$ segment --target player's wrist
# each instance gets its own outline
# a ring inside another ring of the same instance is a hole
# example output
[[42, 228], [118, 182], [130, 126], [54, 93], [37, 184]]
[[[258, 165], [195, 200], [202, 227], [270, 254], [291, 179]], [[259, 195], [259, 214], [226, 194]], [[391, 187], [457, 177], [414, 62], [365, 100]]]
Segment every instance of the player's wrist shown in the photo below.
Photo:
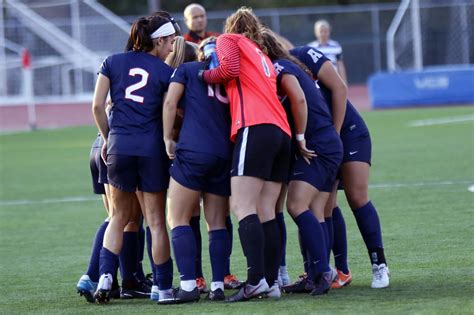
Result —
[[305, 140], [305, 136], [304, 133], [297, 133], [295, 136], [296, 140], [299, 141], [303, 141]]

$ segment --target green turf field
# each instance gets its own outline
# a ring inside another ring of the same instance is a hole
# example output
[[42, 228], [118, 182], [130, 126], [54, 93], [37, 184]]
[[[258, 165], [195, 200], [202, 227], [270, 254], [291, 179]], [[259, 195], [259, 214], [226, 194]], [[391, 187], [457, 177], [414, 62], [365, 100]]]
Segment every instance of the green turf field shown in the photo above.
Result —
[[[107, 307], [89, 304], [75, 293], [76, 282], [86, 269], [92, 240], [96, 229], [105, 216], [100, 200], [92, 195], [88, 163], [89, 150], [97, 131], [92, 127], [84, 127], [0, 136], [0, 313], [88, 313], [109, 312], [126, 314], [133, 313], [234, 313], [239, 314], [262, 313], [418, 313], [474, 313], [474, 193], [467, 190], [474, 184], [474, 107], [448, 108], [396, 110], [367, 112], [363, 115], [371, 131], [373, 142], [373, 163], [370, 196], [379, 211], [388, 261], [392, 276], [390, 289], [370, 290], [371, 272], [367, 254], [353, 217], [341, 194], [339, 200], [348, 226], [349, 262], [354, 278], [353, 284], [341, 290], [333, 290], [327, 296], [316, 298], [304, 295], [284, 295], [279, 301], [267, 300], [229, 305], [202, 301], [197, 304], [176, 306], [159, 306], [146, 300], [130, 301], [112, 301]], [[291, 276], [294, 280], [302, 269], [294, 223], [287, 216], [288, 240], [287, 260]], [[234, 221], [234, 251], [232, 259], [233, 271], [243, 279], [245, 266]], [[203, 233], [203, 251], [205, 274], [210, 279], [210, 268], [205, 233]], [[409, 126], [415, 121], [430, 119], [429, 125], [418, 127]], [[459, 122], [439, 124], [439, 118], [453, 118]]]

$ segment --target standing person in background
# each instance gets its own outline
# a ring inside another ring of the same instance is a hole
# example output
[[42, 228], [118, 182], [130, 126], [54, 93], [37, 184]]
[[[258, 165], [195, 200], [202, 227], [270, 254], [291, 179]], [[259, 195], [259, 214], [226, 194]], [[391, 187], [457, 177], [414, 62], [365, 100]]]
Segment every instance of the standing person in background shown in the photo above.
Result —
[[343, 60], [342, 52], [342, 48], [340, 44], [334, 40], [330, 39], [331, 31], [331, 27], [329, 23], [325, 20], [317, 20], [314, 25], [314, 33], [317, 40], [308, 43], [308, 45], [317, 49], [323, 53], [331, 62], [343, 80], [347, 85], [347, 78], [345, 66]]
[[183, 13], [184, 17], [184, 21], [189, 31], [182, 36], [188, 41], [198, 44], [200, 44], [202, 40], [212, 36], [218, 36], [219, 34], [215, 32], [210, 32], [206, 31], [207, 27], [207, 21], [206, 10], [202, 5], [194, 3], [190, 3], [185, 9]]

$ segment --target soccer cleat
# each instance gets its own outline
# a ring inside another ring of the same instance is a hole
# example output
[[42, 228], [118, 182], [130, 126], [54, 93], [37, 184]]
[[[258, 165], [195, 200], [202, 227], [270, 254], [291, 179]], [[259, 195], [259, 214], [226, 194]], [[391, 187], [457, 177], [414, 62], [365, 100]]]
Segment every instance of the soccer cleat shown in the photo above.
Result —
[[314, 283], [314, 287], [310, 294], [314, 296], [323, 295], [328, 293], [331, 287], [332, 282], [336, 279], [337, 275], [336, 271], [332, 268], [331, 267], [331, 271], [325, 272], [321, 275], [318, 275]]
[[270, 288], [269, 287], [265, 279], [266, 278], [262, 278], [258, 284], [254, 286], [249, 284], [246, 284], [242, 287], [235, 293], [225, 300], [227, 302], [234, 302], [245, 301], [249, 300], [253, 298], [260, 298], [262, 297], [264, 293], [268, 292]]
[[208, 295], [208, 299], [212, 301], [221, 301], [225, 300], [225, 298], [224, 291], [221, 289], [217, 289], [213, 291], [210, 291]]
[[120, 291], [120, 298], [123, 299], [146, 299], [150, 298], [151, 292], [151, 288], [144, 282], [133, 280], [131, 281], [123, 282], [122, 287]]
[[337, 275], [336, 279], [332, 282], [331, 287], [331, 289], [337, 289], [342, 288], [348, 285], [352, 282], [352, 276], [350, 272], [350, 270], [348, 274], [344, 274], [341, 270], [337, 270]]
[[150, 296], [150, 300], [158, 302], [159, 300], [159, 291], [158, 286], [154, 285], [151, 288]]
[[188, 291], [190, 292], [184, 290], [179, 287], [172, 290], [172, 293], [170, 297], [165, 297], [161, 298], [158, 302], [158, 304], [164, 304], [162, 305], [171, 304], [179, 304], [186, 303], [195, 302], [199, 301], [200, 297], [200, 294], [198, 289], [196, 286], [192, 291]]
[[311, 292], [314, 288], [314, 282], [306, 275], [308, 274], [304, 274], [300, 276], [299, 275], [299, 279], [293, 283], [282, 287], [283, 292], [288, 293], [307, 293]]
[[242, 287], [245, 283], [241, 281], [239, 281], [235, 275], [231, 274], [228, 275], [224, 277], [224, 288], [227, 289], [238, 289]]
[[373, 264], [372, 267], [372, 272], [373, 278], [371, 286], [371, 288], [377, 289], [381, 288], [385, 288], [389, 286], [389, 281], [390, 273], [388, 267], [384, 264], [376, 265], [378, 264]]
[[97, 286], [97, 288], [94, 294], [94, 299], [96, 303], [100, 304], [104, 304], [109, 302], [110, 298], [110, 294], [112, 289], [112, 284], [113, 280], [111, 274], [104, 274], [100, 276], [99, 282]]
[[202, 277], [200, 277], [196, 279], [196, 284], [200, 294], [207, 293], [209, 292], [209, 288], [208, 290], [207, 285], [205, 279]]
[[81, 295], [79, 296], [84, 296], [88, 303], [95, 303], [94, 296], [94, 292], [96, 291], [98, 282], [93, 282], [88, 275], [83, 275], [79, 280], [76, 286], [77, 292]]
[[279, 299], [281, 296], [281, 292], [279, 284], [276, 281], [269, 289], [266, 294], [266, 297], [270, 298]]
[[279, 271], [278, 278], [278, 282], [281, 287], [285, 286], [290, 284], [290, 279], [286, 266], [280, 266]]

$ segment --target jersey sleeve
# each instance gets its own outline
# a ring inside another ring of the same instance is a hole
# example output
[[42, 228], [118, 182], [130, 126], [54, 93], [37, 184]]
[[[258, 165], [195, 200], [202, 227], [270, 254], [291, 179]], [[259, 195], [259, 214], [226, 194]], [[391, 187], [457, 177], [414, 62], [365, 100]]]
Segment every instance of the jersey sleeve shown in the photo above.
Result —
[[322, 66], [326, 61], [330, 61], [323, 53], [316, 49], [311, 47], [306, 46], [300, 49], [294, 49], [289, 52], [296, 57], [308, 67], [316, 77], [319, 71]]
[[238, 77], [240, 70], [240, 49], [235, 39], [228, 36], [222, 35], [218, 37], [216, 44], [216, 51], [218, 58], [219, 62], [219, 66], [214, 69], [205, 71], [203, 76], [206, 83], [222, 83]]
[[183, 65], [181, 65], [175, 70], [174, 71], [170, 79], [170, 83], [174, 82], [184, 84], [182, 85], [186, 85], [188, 81], [188, 78], [186, 70], [184, 63]]
[[97, 74], [101, 74], [109, 78], [110, 79], [111, 74], [110, 72], [112, 67], [111, 66], [112, 57], [110, 56], [106, 58], [102, 63]]
[[292, 74], [289, 70], [285, 61], [286, 60], [279, 60], [273, 64], [274, 66], [275, 72], [277, 76], [277, 84], [278, 88], [281, 84], [281, 81], [284, 74]]

